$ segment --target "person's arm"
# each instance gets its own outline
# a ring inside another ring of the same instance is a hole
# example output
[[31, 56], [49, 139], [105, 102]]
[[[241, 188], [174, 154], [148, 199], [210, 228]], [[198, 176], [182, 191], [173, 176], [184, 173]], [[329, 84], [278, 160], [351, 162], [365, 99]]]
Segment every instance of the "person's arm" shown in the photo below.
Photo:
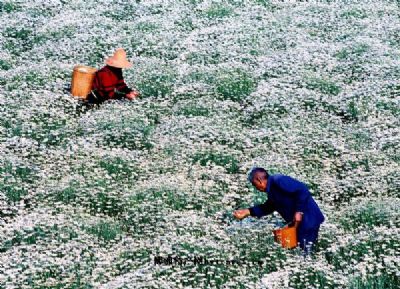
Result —
[[300, 224], [300, 221], [301, 223], [303, 217], [303, 213], [301, 212], [296, 212], [294, 217], [294, 221], [293, 225], [296, 229]]
[[251, 207], [246, 209], [236, 210], [233, 214], [234, 217], [240, 220], [249, 216], [260, 218], [261, 217], [272, 213], [275, 209], [274, 205], [273, 205], [272, 201], [268, 200], [265, 203]]
[[130, 100], [131, 100], [139, 96], [139, 92], [135, 91], [127, 86], [123, 79], [121, 79], [118, 84], [117, 88], [118, 92], [119, 92], [125, 97]]
[[259, 218], [266, 215], [270, 214], [275, 211], [274, 205], [273, 205], [272, 201], [268, 200], [265, 203], [251, 207], [250, 209], [249, 207], [249, 212], [250, 216], [256, 217]]
[[116, 87], [116, 89], [120, 92], [126, 94], [128, 94], [132, 91], [134, 91], [130, 88], [129, 88], [123, 79], [120, 79]]

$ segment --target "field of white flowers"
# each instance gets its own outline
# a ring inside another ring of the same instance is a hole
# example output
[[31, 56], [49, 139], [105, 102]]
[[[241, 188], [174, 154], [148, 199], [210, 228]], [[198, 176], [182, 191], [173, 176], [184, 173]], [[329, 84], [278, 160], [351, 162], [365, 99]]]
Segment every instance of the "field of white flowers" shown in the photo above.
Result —
[[[1, 0], [0, 9], [0, 288], [254, 288], [283, 289], [318, 288], [389, 289], [400, 288], [400, 1], [372, 1], [304, 1], [242, 0], [209, 1], [191, 0], [85, 0]], [[276, 215], [241, 221], [232, 219], [231, 211], [265, 201], [265, 194], [255, 191], [246, 181], [246, 173], [254, 165], [263, 166], [271, 172], [287, 174], [306, 182], [326, 217], [314, 257], [304, 260], [299, 250], [286, 251], [274, 243], [271, 231], [281, 219]], [[85, 64], [100, 68], [117, 46], [125, 48], [134, 68], [123, 72], [127, 84], [139, 90], [143, 97], [134, 101], [113, 101], [91, 108], [72, 98], [68, 91], [74, 65]], [[170, 264], [155, 264], [156, 257], [177, 258]], [[203, 258], [203, 262], [194, 264], [193, 258]]]

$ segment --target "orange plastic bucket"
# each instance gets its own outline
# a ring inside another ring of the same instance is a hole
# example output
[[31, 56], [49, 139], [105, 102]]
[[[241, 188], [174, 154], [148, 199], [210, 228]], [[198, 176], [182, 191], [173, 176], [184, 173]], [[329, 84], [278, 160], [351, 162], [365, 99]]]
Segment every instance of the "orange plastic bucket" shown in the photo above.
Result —
[[297, 239], [296, 228], [294, 227], [283, 227], [285, 228], [281, 228], [273, 230], [274, 236], [274, 240], [279, 243], [280, 243], [283, 248], [286, 248], [291, 249], [297, 247]]
[[74, 67], [72, 77], [71, 90], [71, 94], [74, 96], [85, 99], [90, 91], [91, 91], [93, 82], [95, 75], [96, 69], [89, 66], [79, 65]]

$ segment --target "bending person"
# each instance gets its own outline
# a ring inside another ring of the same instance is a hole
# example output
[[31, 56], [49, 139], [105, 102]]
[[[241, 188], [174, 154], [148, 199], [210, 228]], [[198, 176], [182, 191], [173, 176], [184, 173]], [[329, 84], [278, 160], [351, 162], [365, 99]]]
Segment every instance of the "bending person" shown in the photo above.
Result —
[[279, 174], [271, 175], [263, 168], [253, 168], [249, 174], [248, 179], [257, 190], [267, 193], [268, 199], [265, 203], [251, 207], [252, 208], [238, 210], [233, 213], [234, 217], [240, 220], [249, 216], [260, 218], [275, 211], [279, 213], [287, 223], [291, 223], [296, 227], [297, 235], [297, 239], [300, 246], [307, 254], [310, 253], [313, 245], [317, 241], [320, 224], [324, 221], [324, 217], [321, 211], [315, 201], [312, 197], [306, 185], [292, 177]]
[[134, 91], [126, 85], [122, 73], [122, 68], [128, 68], [132, 67], [132, 63], [127, 60], [126, 52], [122, 48], [118, 48], [115, 52], [113, 56], [106, 59], [106, 66], [105, 66], [97, 71], [96, 72], [91, 91], [86, 98], [89, 103], [101, 103], [109, 99], [120, 99], [123, 97], [127, 97], [130, 101], [139, 95], [138, 91]]

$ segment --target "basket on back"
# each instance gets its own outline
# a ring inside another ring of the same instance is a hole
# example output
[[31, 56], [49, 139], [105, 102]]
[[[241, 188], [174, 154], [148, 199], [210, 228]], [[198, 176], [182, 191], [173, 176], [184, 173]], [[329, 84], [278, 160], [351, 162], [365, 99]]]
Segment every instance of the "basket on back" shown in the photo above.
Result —
[[95, 75], [96, 69], [92, 67], [82, 65], [78, 65], [74, 67], [73, 71], [71, 87], [71, 94], [76, 97], [83, 98], [81, 99], [86, 99], [87, 95], [90, 93]]
[[285, 248], [291, 249], [297, 247], [297, 241], [296, 228], [294, 227], [283, 227], [285, 228], [281, 228], [274, 230], [273, 229], [274, 237], [275, 241], [281, 244], [282, 247]]

